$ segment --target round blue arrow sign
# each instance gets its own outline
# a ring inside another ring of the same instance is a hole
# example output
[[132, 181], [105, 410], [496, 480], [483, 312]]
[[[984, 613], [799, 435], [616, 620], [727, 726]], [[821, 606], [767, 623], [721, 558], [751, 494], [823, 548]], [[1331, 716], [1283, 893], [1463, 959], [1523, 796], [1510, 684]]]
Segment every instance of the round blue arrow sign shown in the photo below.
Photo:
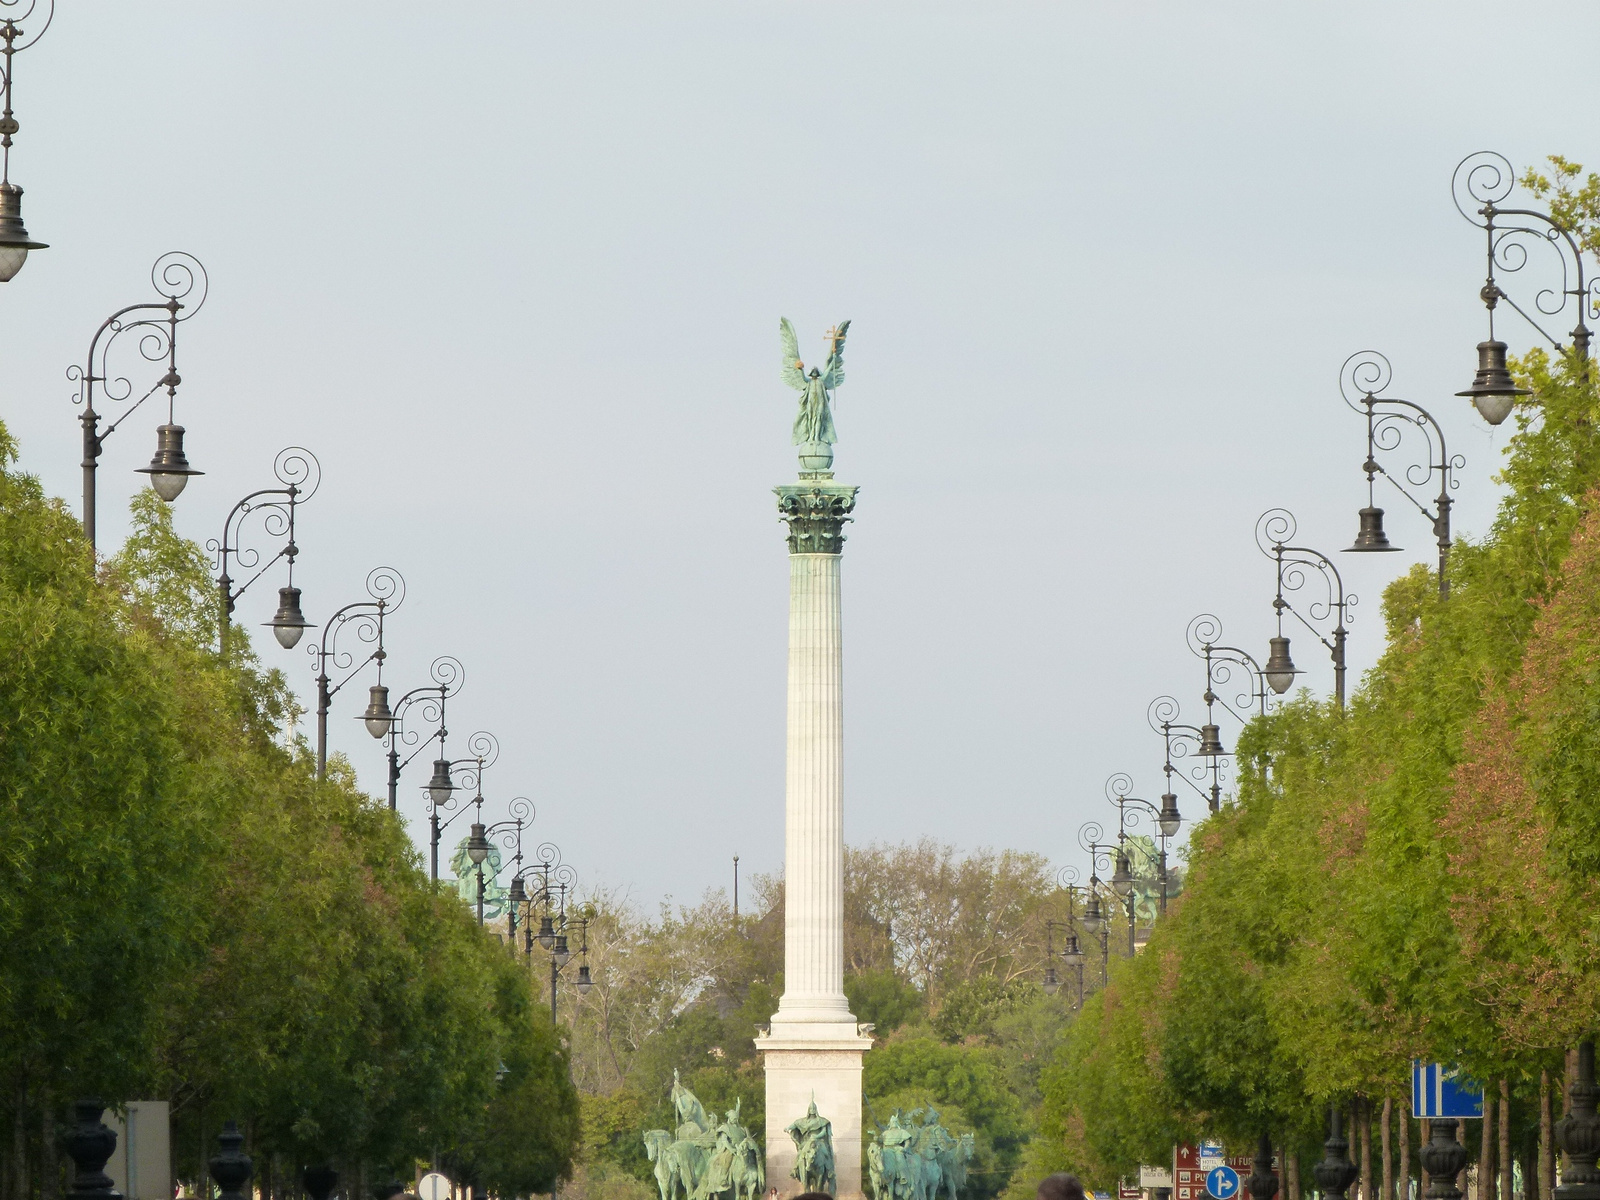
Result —
[[1207, 1193], [1216, 1200], [1235, 1200], [1239, 1193], [1240, 1181], [1236, 1171], [1226, 1166], [1220, 1166], [1208, 1172], [1206, 1184]]

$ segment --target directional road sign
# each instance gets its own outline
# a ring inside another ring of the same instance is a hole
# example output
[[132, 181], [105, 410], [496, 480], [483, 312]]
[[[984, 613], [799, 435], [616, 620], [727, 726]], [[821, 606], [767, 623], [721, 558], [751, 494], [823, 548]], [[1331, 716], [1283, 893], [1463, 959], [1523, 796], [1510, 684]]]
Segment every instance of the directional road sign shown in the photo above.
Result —
[[1456, 1068], [1438, 1063], [1425, 1063], [1420, 1060], [1413, 1060], [1413, 1116], [1419, 1118], [1481, 1118], [1483, 1114], [1483, 1089], [1460, 1077]]
[[1219, 1166], [1209, 1171], [1206, 1177], [1206, 1191], [1215, 1200], [1237, 1200], [1240, 1188], [1240, 1180], [1236, 1170], [1226, 1166]]

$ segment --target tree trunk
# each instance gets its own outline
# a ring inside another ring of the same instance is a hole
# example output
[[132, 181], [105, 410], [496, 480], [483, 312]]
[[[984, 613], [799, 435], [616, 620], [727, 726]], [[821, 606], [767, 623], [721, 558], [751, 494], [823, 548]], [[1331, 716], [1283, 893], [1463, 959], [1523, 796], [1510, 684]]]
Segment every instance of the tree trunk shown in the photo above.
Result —
[[1478, 1179], [1477, 1200], [1496, 1200], [1494, 1121], [1495, 1103], [1493, 1085], [1485, 1083], [1480, 1149], [1477, 1170]]
[[1283, 1159], [1285, 1180], [1287, 1192], [1287, 1200], [1301, 1200], [1299, 1163], [1297, 1153], [1285, 1153]]
[[1554, 1156], [1551, 1073], [1546, 1069], [1540, 1072], [1540, 1109], [1538, 1153], [1538, 1200], [1553, 1200], [1554, 1174]]
[[1499, 1081], [1498, 1142], [1500, 1181], [1500, 1193], [1502, 1200], [1513, 1200], [1514, 1188], [1513, 1163], [1510, 1131], [1511, 1127], [1509, 1081], [1503, 1078]]
[[1371, 1102], [1365, 1096], [1356, 1101], [1355, 1108], [1359, 1116], [1360, 1165], [1361, 1174], [1361, 1200], [1374, 1200], [1371, 1125]]
[[1410, 1171], [1411, 1162], [1409, 1120], [1409, 1113], [1406, 1105], [1402, 1105], [1398, 1112], [1399, 1174], [1400, 1200], [1411, 1200]]
[[1385, 1096], [1381, 1111], [1380, 1146], [1382, 1162], [1381, 1183], [1381, 1200], [1396, 1200], [1394, 1182], [1391, 1137], [1392, 1097]]
[[30, 1195], [29, 1179], [27, 1169], [27, 1131], [28, 1127], [27, 1090], [25, 1081], [20, 1081], [17, 1088], [13, 1118], [13, 1149], [12, 1178], [13, 1196], [21, 1200], [26, 1200]]
[[41, 1165], [40, 1200], [57, 1200], [60, 1188], [60, 1164], [58, 1152], [54, 1102], [52, 1090], [46, 1087], [41, 1090]]

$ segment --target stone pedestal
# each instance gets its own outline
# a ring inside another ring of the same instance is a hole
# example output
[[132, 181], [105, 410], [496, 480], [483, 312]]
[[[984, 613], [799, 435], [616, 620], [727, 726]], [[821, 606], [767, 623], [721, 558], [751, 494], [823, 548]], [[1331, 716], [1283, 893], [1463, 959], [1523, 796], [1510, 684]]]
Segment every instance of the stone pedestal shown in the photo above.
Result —
[[792, 1176], [796, 1150], [786, 1128], [803, 1115], [814, 1097], [820, 1115], [832, 1121], [838, 1197], [850, 1200], [861, 1196], [862, 1058], [873, 1042], [851, 1013], [843, 991], [842, 662], [840, 568], [844, 524], [855, 503], [856, 488], [833, 483], [831, 472], [817, 471], [776, 489], [781, 517], [788, 523], [791, 572], [788, 677], [785, 851], [785, 990], [768, 1032], [757, 1039], [766, 1074], [766, 1140], [768, 1184], [787, 1197], [804, 1190]]

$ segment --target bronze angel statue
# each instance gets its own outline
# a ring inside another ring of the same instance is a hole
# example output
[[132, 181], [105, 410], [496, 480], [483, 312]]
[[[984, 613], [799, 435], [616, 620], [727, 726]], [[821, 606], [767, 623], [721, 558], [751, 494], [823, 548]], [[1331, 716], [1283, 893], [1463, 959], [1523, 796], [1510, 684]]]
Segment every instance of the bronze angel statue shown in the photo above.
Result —
[[826, 448], [837, 440], [831, 410], [831, 392], [843, 383], [845, 377], [842, 352], [850, 322], [846, 320], [828, 332], [829, 354], [821, 370], [813, 366], [808, 375], [800, 358], [797, 335], [789, 319], [781, 318], [780, 325], [783, 357], [781, 374], [784, 382], [801, 394], [799, 411], [793, 426], [793, 445], [814, 447], [811, 454], [832, 456]]

